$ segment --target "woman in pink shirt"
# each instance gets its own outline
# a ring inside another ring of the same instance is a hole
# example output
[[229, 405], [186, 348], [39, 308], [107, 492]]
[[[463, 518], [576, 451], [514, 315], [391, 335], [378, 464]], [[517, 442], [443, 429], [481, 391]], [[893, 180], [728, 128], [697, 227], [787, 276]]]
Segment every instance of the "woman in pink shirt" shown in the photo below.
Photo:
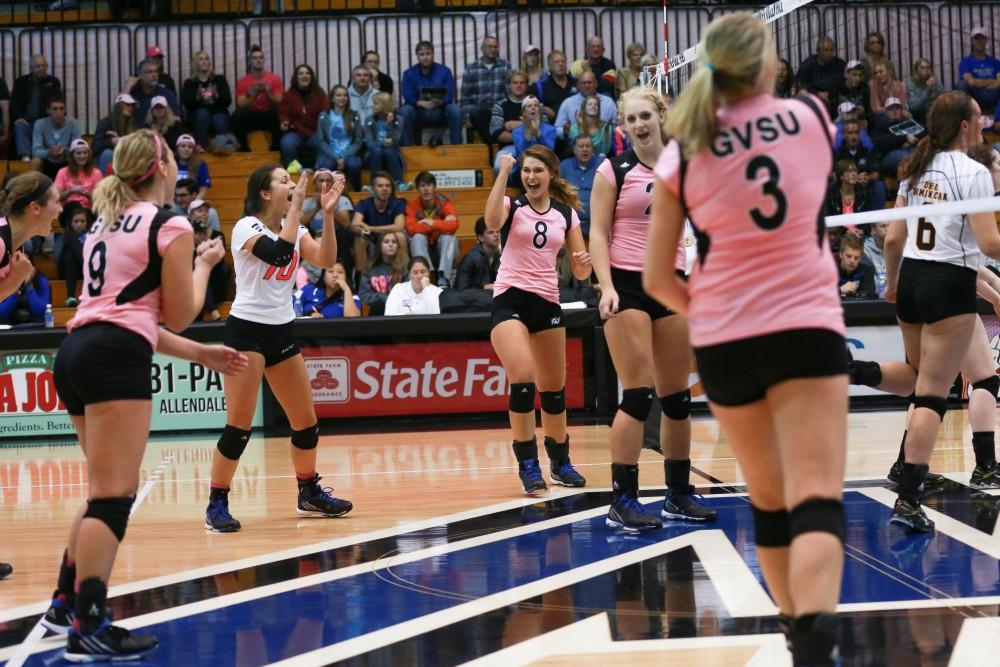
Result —
[[133, 659], [157, 647], [155, 636], [132, 636], [126, 629], [110, 625], [106, 601], [108, 581], [138, 487], [141, 464], [148, 438], [152, 406], [151, 362], [154, 350], [192, 360], [223, 373], [245, 368], [246, 358], [230, 348], [198, 344], [160, 329], [160, 320], [176, 332], [185, 329], [201, 309], [211, 267], [225, 256], [221, 242], [209, 242], [195, 249], [190, 223], [160, 206], [172, 198], [177, 169], [168, 146], [151, 130], [141, 130], [120, 140], [114, 155], [115, 175], [104, 180], [93, 193], [98, 220], [85, 244], [86, 275], [81, 304], [55, 359], [54, 370], [56, 389], [74, 425], [88, 464], [88, 500], [73, 520], [53, 602], [41, 623], [53, 631], [68, 632], [67, 661], [82, 662]]
[[889, 98], [896, 98], [902, 103], [903, 107], [907, 107], [907, 88], [903, 82], [895, 79], [891, 66], [884, 62], [876, 62], [873, 67], [873, 75], [869, 83], [870, 91], [871, 113], [876, 114], [884, 114]]
[[[645, 260], [652, 188], [655, 180], [653, 169], [667, 139], [665, 124], [667, 109], [661, 97], [650, 87], [628, 89], [619, 102], [622, 125], [634, 142], [630, 150], [599, 165], [592, 192], [590, 246], [594, 269], [601, 286], [600, 310], [609, 349], [624, 392], [612, 425], [610, 438], [612, 465], [613, 499], [606, 523], [610, 528], [633, 532], [663, 527], [659, 518], [648, 513], [638, 499], [638, 461], [642, 446], [644, 425], [657, 395], [663, 411], [661, 422], [661, 447], [665, 454], [664, 473], [668, 489], [660, 517], [670, 519], [712, 520], [716, 513], [698, 502], [689, 483], [691, 434], [689, 377], [691, 357], [686, 318], [662, 306], [642, 290], [642, 269]], [[682, 242], [671, 256], [675, 270], [683, 277], [686, 266], [686, 251]]]
[[61, 168], [57, 173], [54, 183], [61, 193], [61, 199], [62, 203], [76, 201], [88, 209], [92, 208], [91, 194], [103, 177], [96, 165], [89, 144], [83, 139], [75, 139], [70, 146], [70, 158], [66, 166]]
[[[758, 557], [770, 591], [783, 615], [796, 665], [833, 665], [837, 641], [836, 609], [843, 566], [844, 512], [841, 497], [846, 445], [847, 363], [844, 320], [837, 289], [837, 272], [820, 219], [830, 170], [834, 129], [822, 103], [811, 97], [780, 99], [772, 96], [778, 63], [769, 28], [746, 12], [713, 20], [698, 47], [702, 63], [667, 120], [672, 141], [658, 161], [644, 277], [645, 290], [669, 308], [686, 315], [699, 373], [713, 413], [727, 435], [746, 480], [754, 518]], [[675, 252], [687, 217], [696, 231], [698, 257], [687, 285], [662, 258]]]
[[520, 171], [525, 193], [513, 199], [505, 196], [505, 185], [517, 161], [512, 155], [501, 156], [499, 173], [488, 198], [484, 217], [488, 229], [501, 232], [503, 250], [500, 269], [493, 290], [491, 342], [505, 369], [510, 388], [509, 415], [514, 439], [513, 447], [524, 492], [530, 494], [545, 491], [547, 487], [540, 469], [535, 432], [535, 403], [536, 385], [541, 397], [542, 423], [553, 483], [576, 487], [583, 487], [587, 481], [571, 465], [565, 411], [566, 339], [559, 298], [557, 256], [564, 243], [570, 252], [573, 275], [580, 280], [588, 279], [591, 270], [577, 212], [581, 207], [575, 188], [559, 176], [559, 162], [552, 150], [540, 145], [528, 147], [520, 159]]

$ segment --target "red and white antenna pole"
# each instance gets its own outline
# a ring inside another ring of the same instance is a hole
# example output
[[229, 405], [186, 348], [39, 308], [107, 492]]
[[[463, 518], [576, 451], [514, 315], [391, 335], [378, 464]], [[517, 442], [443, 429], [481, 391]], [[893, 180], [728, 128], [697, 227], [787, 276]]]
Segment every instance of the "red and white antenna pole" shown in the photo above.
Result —
[[663, 54], [662, 73], [662, 90], [664, 93], [669, 92], [667, 83], [669, 55], [669, 35], [668, 12], [668, 0], [663, 0], [662, 10], [663, 32]]

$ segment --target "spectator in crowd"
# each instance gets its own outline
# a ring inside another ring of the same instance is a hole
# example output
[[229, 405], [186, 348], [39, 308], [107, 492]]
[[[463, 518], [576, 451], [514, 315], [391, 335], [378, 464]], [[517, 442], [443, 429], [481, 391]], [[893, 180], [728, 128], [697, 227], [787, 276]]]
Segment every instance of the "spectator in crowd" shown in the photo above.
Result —
[[613, 137], [613, 142], [611, 154], [613, 156], [621, 155], [631, 149], [632, 143], [624, 127], [618, 125], [614, 128]]
[[876, 115], [885, 114], [886, 102], [889, 98], [897, 98], [903, 103], [904, 111], [907, 100], [907, 91], [904, 83], [894, 78], [891, 67], [883, 63], [874, 65], [872, 78], [869, 82], [870, 92], [870, 113]]
[[596, 154], [591, 137], [587, 134], [579, 134], [574, 137], [572, 146], [573, 156], [564, 160], [560, 164], [560, 176], [576, 188], [584, 209], [578, 212], [584, 237], [589, 237], [590, 220], [589, 216], [590, 206], [590, 197], [597, 169], [604, 160], [604, 155]]
[[369, 308], [369, 315], [376, 316], [384, 314], [386, 301], [392, 287], [405, 279], [408, 270], [409, 256], [405, 236], [400, 230], [383, 234], [378, 244], [377, 260], [373, 266], [363, 270], [360, 282], [359, 292], [362, 303]]
[[776, 79], [774, 93], [776, 97], [785, 98], [793, 97], [799, 94], [799, 86], [795, 78], [794, 71], [789, 61], [783, 58], [779, 58], [778, 73]]
[[187, 132], [181, 120], [174, 112], [170, 106], [168, 100], [163, 96], [157, 96], [151, 101], [151, 105], [145, 117], [145, 127], [157, 132], [164, 139], [168, 146], [174, 146], [180, 136]]
[[388, 316], [440, 314], [439, 298], [442, 290], [430, 282], [430, 266], [428, 260], [421, 256], [413, 256], [410, 260], [407, 267], [408, 280], [399, 282], [393, 286], [386, 300], [384, 315]]
[[[335, 229], [337, 241], [337, 259], [344, 264], [348, 271], [348, 275], [353, 275], [354, 262], [352, 253], [354, 241], [354, 236], [350, 229], [354, 207], [348, 196], [342, 194], [337, 202], [334, 213]], [[314, 179], [314, 189], [316, 194], [303, 202], [302, 213], [300, 224], [309, 228], [315, 237], [320, 237], [323, 232], [322, 215], [317, 216], [321, 211], [320, 193], [333, 185], [334, 175], [330, 169], [320, 168], [316, 173]]]
[[10, 93], [6, 82], [4, 78], [0, 75], [0, 143], [5, 143], [9, 141], [11, 128], [10, 125], [11, 121], [10, 114]]
[[800, 65], [797, 74], [798, 83], [807, 91], [815, 94], [825, 102], [832, 117], [836, 108], [837, 91], [840, 85], [846, 65], [844, 61], [836, 55], [836, 43], [829, 37], [822, 37], [818, 40], [816, 54], [809, 57]]
[[371, 74], [371, 85], [378, 91], [387, 93], [391, 95], [394, 91], [394, 84], [393, 79], [380, 70], [380, 56], [376, 51], [368, 50], [363, 54], [362, 63], [368, 69]]
[[577, 93], [577, 80], [569, 75], [567, 58], [564, 52], [555, 49], [548, 56], [547, 60], [549, 69], [548, 74], [536, 82], [535, 87], [538, 99], [542, 102], [544, 113], [549, 123], [554, 123], [563, 102]]
[[362, 64], [352, 70], [352, 82], [348, 89], [350, 102], [350, 108], [358, 114], [359, 122], [363, 125], [368, 121], [372, 114], [374, 94], [380, 92], [371, 85], [372, 78], [370, 70]]
[[971, 53], [959, 62], [959, 75], [961, 80], [956, 87], [972, 96], [978, 103], [984, 115], [1000, 116], [996, 111], [1000, 100], [1000, 60], [987, 52], [988, 35], [984, 27], [980, 26], [971, 30]]
[[318, 280], [305, 286], [302, 290], [302, 303], [303, 313], [314, 318], [352, 318], [361, 316], [361, 299], [353, 293], [347, 279], [347, 270], [343, 263], [337, 261], [331, 269], [323, 269]]
[[526, 73], [520, 70], [513, 70], [508, 75], [508, 92], [506, 97], [496, 103], [493, 107], [490, 120], [489, 130], [490, 142], [501, 145], [494, 158], [494, 174], [498, 173], [500, 156], [514, 152], [512, 131], [521, 125], [522, 102], [527, 94], [528, 85], [528, 77]]
[[[455, 266], [459, 249], [459, 242], [455, 235], [459, 226], [459, 220], [453, 202], [442, 194], [436, 191], [436, 177], [428, 171], [421, 171], [414, 181], [419, 194], [408, 202], [406, 208], [406, 228], [409, 238], [409, 249], [412, 256], [429, 259], [436, 255], [437, 284], [441, 287], [450, 287], [454, 281]], [[429, 267], [434, 271], [434, 264]]]
[[58, 171], [54, 180], [54, 184], [60, 193], [60, 201], [64, 203], [77, 202], [88, 209], [92, 207], [92, 192], [102, 178], [102, 174], [95, 164], [90, 146], [84, 139], [78, 138], [69, 145], [69, 158], [66, 165]]
[[591, 138], [593, 151], [600, 155], [608, 155], [612, 147], [612, 140], [613, 124], [602, 120], [600, 114], [600, 100], [596, 94], [585, 98], [584, 103], [578, 111], [576, 119], [570, 130], [569, 139], [571, 143], [578, 135], [585, 135]]
[[874, 76], [875, 67], [880, 64], [885, 65], [888, 69], [891, 78], [895, 79], [895, 71], [893, 66], [885, 51], [886, 43], [885, 36], [880, 32], [874, 31], [867, 34], [865, 40], [864, 54], [861, 60], [862, 66], [862, 78], [864, 82], [870, 81]]
[[858, 172], [856, 187], [863, 190], [870, 210], [877, 210], [885, 207], [886, 193], [885, 185], [880, 176], [881, 157], [873, 150], [867, 149], [860, 144], [861, 125], [856, 121], [849, 121], [844, 123], [842, 144], [835, 154], [835, 161], [843, 159], [851, 159], [856, 165]]
[[93, 152], [97, 157], [99, 170], [104, 174], [113, 157], [113, 151], [119, 140], [136, 129], [134, 115], [138, 104], [132, 96], [126, 93], [117, 96], [110, 114], [99, 121], [94, 133], [93, 144]]
[[839, 159], [834, 166], [835, 180], [831, 183], [829, 188], [824, 211], [825, 216], [857, 213], [869, 210], [867, 198], [863, 189], [857, 187], [858, 179], [858, 170], [856, 165], [851, 159]]
[[191, 67], [191, 77], [184, 81], [181, 93], [181, 100], [187, 115], [187, 119], [195, 139], [199, 145], [208, 146], [211, 136], [226, 135], [230, 133], [230, 124], [229, 107], [232, 102], [231, 89], [224, 75], [214, 73], [211, 57], [206, 51], [199, 51], [194, 55]]
[[361, 178], [362, 162], [360, 153], [364, 140], [364, 127], [357, 113], [350, 108], [349, 90], [344, 86], [339, 84], [331, 88], [329, 95], [329, 108], [320, 114], [317, 129], [318, 140], [317, 144], [318, 152], [316, 164], [317, 169], [335, 170], [344, 173], [350, 188], [355, 191], [361, 190]]
[[[317, 82], [314, 71], [309, 65], [301, 64], [295, 67], [291, 84], [285, 92], [279, 106], [280, 129], [283, 133], [280, 143], [281, 161], [286, 166], [295, 160], [299, 160], [301, 149], [304, 143], [315, 153], [322, 138], [317, 132], [319, 116], [330, 107], [327, 96]], [[310, 165], [314, 164], [314, 159], [305, 161]]]
[[864, 258], [873, 268], [877, 296], [881, 297], [885, 285], [887, 272], [884, 252], [885, 238], [890, 225], [889, 221], [870, 225], [870, 234], [866, 239], [864, 245]]
[[594, 36], [588, 39], [586, 47], [586, 63], [590, 70], [595, 75], [599, 92], [613, 99], [615, 98], [616, 68], [615, 63], [604, 56], [605, 46], [602, 37]]
[[643, 66], [642, 64], [643, 58], [646, 54], [646, 49], [644, 45], [635, 41], [626, 48], [626, 57], [628, 61], [628, 65], [617, 70], [615, 87], [616, 97], [620, 96], [627, 90], [633, 87], [640, 85]]
[[[355, 207], [350, 228], [355, 237], [353, 246], [355, 265], [358, 270], [364, 270], [368, 265], [369, 243], [378, 244], [380, 235], [404, 231], [406, 204], [404, 200], [397, 198], [393, 180], [389, 174], [383, 171], [373, 172], [371, 183], [372, 197], [361, 200]], [[406, 247], [406, 237], [401, 236], [402, 243]]]
[[[175, 214], [187, 217], [191, 203], [197, 199], [199, 190], [197, 182], [193, 178], [187, 177], [178, 180], [175, 185], [174, 197], [175, 205], [172, 210]], [[212, 233], [221, 232], [221, 228], [219, 216], [217, 212], [214, 208], [209, 207], [208, 214], [207, 223]]]
[[67, 297], [63, 305], [68, 308], [78, 306], [77, 287], [83, 275], [83, 248], [90, 228], [94, 221], [94, 215], [89, 208], [71, 200], [60, 213], [59, 218], [63, 233], [55, 236], [53, 250], [53, 259], [56, 265], [58, 278], [66, 282]]
[[[217, 321], [223, 318], [218, 308], [219, 304], [227, 300], [232, 282], [233, 271], [231, 266], [228, 262], [220, 261], [212, 268], [207, 286], [203, 309], [209, 321]], [[225, 246], [225, 239], [221, 231], [209, 229], [208, 220], [213, 209], [210, 202], [200, 199], [195, 199], [189, 204], [187, 215], [194, 231], [194, 240], [196, 249], [203, 242], [219, 238]]]
[[461, 99], [462, 113], [483, 140], [487, 142], [491, 136], [491, 114], [495, 104], [504, 98], [512, 67], [506, 60], [499, 57], [499, 43], [495, 36], [486, 36], [481, 45], [481, 55], [479, 59], [466, 65], [462, 78]]
[[174, 81], [165, 68], [165, 54], [159, 46], [154, 45], [147, 48], [146, 53], [146, 59], [150, 60], [157, 66], [158, 74], [157, 78], [158, 82], [173, 93], [176, 98], [178, 90]]
[[59, 95], [54, 95], [49, 98], [48, 116], [35, 121], [33, 132], [31, 169], [43, 172], [51, 178], [54, 178], [59, 169], [67, 163], [70, 145], [82, 135], [77, 119], [67, 117], [65, 100]]
[[460, 290], [481, 289], [492, 290], [499, 268], [501, 251], [499, 230], [491, 230], [487, 228], [484, 217], [480, 216], [476, 221], [474, 230], [477, 238], [477, 244], [468, 252], [459, 265], [455, 287]]
[[410, 188], [403, 180], [405, 160], [400, 147], [404, 130], [403, 124], [394, 111], [394, 99], [387, 93], [378, 92], [373, 99], [373, 114], [364, 126], [364, 142], [368, 158], [368, 166], [371, 173], [386, 172], [392, 177], [396, 189], [404, 191]]
[[59, 79], [49, 74], [47, 58], [38, 53], [31, 59], [31, 72], [15, 79], [10, 98], [10, 114], [15, 142], [15, 150], [17, 157], [28, 162], [33, 154], [33, 129], [36, 121], [42, 119], [47, 115], [50, 101], [54, 97], [62, 97], [62, 88]]
[[165, 101], [173, 115], [179, 118], [182, 114], [176, 95], [170, 90], [159, 82], [159, 67], [153, 59], [147, 58], [139, 64], [139, 80], [128, 92], [138, 103], [136, 122], [138, 127], [146, 127], [148, 122], [148, 115], [154, 101], [161, 99]]
[[1000, 196], [1000, 151], [994, 146], [983, 144], [979, 144], [968, 149], [968, 156], [974, 160], [987, 167], [990, 172], [992, 181], [996, 196]]
[[232, 116], [233, 129], [242, 151], [249, 151], [248, 132], [256, 130], [262, 130], [271, 133], [271, 151], [277, 146], [279, 129], [278, 107], [284, 95], [284, 84], [279, 76], [265, 69], [265, 56], [262, 48], [254, 44], [249, 53], [250, 65], [248, 74], [236, 82], [236, 109]]
[[840, 104], [838, 108], [838, 115], [835, 119], [836, 134], [834, 139], [833, 148], [835, 152], [839, 150], [843, 143], [843, 133], [844, 125], [849, 122], [857, 122], [859, 126], [859, 137], [860, 145], [868, 150], [874, 150], [874, 145], [867, 131], [864, 111], [862, 108], [855, 106], [853, 102], [847, 101]]
[[175, 152], [177, 168], [177, 179], [183, 179], [190, 178], [195, 180], [197, 187], [197, 198], [205, 199], [212, 184], [208, 166], [199, 153], [194, 139], [191, 135], [183, 134], [175, 142], [176, 148]]
[[[515, 149], [514, 154], [515, 159], [519, 159], [522, 154], [532, 145], [541, 144], [554, 151], [557, 138], [556, 128], [542, 119], [541, 106], [538, 99], [529, 95], [522, 101], [522, 124], [513, 130], [512, 134]], [[519, 172], [513, 172], [516, 177], [515, 184], [519, 181]]]
[[[434, 61], [434, 46], [428, 41], [420, 41], [415, 48], [418, 62], [404, 72], [402, 79], [403, 105], [399, 114], [403, 123], [403, 138], [406, 145], [420, 144], [421, 130], [427, 126], [448, 126], [450, 144], [455, 145], [462, 144], [463, 118], [462, 108], [455, 104], [456, 85], [451, 69]], [[436, 134], [432, 140], [433, 146], [441, 143], [440, 136]]]
[[916, 121], [922, 125], [926, 123], [926, 116], [933, 102], [943, 91], [943, 87], [934, 74], [932, 63], [929, 59], [921, 57], [916, 60], [912, 67], [910, 76], [907, 82], [907, 97], [910, 111]]
[[542, 64], [541, 49], [537, 45], [531, 44], [527, 44], [522, 50], [522, 57], [519, 69], [525, 72], [528, 77], [529, 85], [535, 85], [545, 74], [545, 70]]
[[896, 177], [898, 167], [907, 156], [913, 151], [922, 135], [916, 135], [912, 134], [900, 135], [894, 133], [891, 128], [905, 120], [905, 110], [901, 100], [891, 96], [886, 102], [885, 114], [880, 121], [872, 125], [871, 137], [876, 151], [882, 158], [880, 172], [884, 175]]
[[863, 79], [864, 69], [861, 61], [851, 60], [846, 67], [837, 96], [838, 110], [847, 102], [852, 103], [862, 117], [871, 109], [871, 89], [869, 84], [865, 83]]
[[840, 291], [842, 297], [851, 296], [860, 296], [875, 297], [874, 269], [863, 260], [863, 247], [861, 239], [855, 233], [847, 233], [842, 236], [838, 258], [839, 279], [838, 283]]
[[50, 286], [46, 277], [33, 266], [28, 278], [20, 286], [15, 292], [0, 302], [0, 323], [12, 325], [43, 322], [46, 307], [50, 304]]
[[560, 106], [556, 117], [555, 128], [558, 136], [562, 138], [568, 138], [571, 127], [576, 118], [585, 98], [597, 94], [600, 102], [600, 118], [613, 126], [617, 115], [617, 108], [611, 97], [597, 93], [597, 79], [593, 72], [585, 71], [577, 81], [577, 93], [565, 99]]

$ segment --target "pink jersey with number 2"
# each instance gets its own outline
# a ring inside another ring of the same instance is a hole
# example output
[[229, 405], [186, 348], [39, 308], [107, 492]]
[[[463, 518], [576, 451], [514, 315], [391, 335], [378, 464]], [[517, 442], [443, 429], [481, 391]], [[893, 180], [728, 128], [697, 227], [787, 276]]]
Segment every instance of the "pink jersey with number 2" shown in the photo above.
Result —
[[697, 232], [699, 253], [689, 283], [689, 323], [692, 346], [702, 347], [794, 329], [819, 328], [846, 333], [837, 285], [838, 272], [827, 241], [822, 212], [832, 160], [831, 140], [834, 130], [821, 103], [813, 99], [815, 109], [800, 99], [781, 99], [762, 94], [718, 110], [719, 134], [710, 146], [682, 165], [679, 143], [671, 141], [654, 169], [667, 188], [681, 199]]
[[95, 322], [110, 323], [139, 334], [155, 349], [161, 315], [161, 259], [169, 244], [183, 234], [194, 234], [187, 219], [143, 201], [127, 208], [114, 223], [102, 230], [103, 221], [99, 220], [93, 225], [83, 246], [84, 283], [77, 312], [67, 325], [67, 331]]

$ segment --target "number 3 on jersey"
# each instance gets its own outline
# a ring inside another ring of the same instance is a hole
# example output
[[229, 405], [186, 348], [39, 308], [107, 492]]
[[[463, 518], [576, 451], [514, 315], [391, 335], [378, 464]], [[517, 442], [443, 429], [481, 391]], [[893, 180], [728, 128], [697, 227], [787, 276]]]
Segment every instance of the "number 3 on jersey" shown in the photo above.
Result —
[[274, 279], [281, 281], [286, 281], [291, 279], [294, 275], [298, 265], [298, 261], [299, 257], [297, 251], [293, 251], [292, 259], [290, 263], [282, 268], [274, 265], [269, 266], [263, 277], [264, 281]]

